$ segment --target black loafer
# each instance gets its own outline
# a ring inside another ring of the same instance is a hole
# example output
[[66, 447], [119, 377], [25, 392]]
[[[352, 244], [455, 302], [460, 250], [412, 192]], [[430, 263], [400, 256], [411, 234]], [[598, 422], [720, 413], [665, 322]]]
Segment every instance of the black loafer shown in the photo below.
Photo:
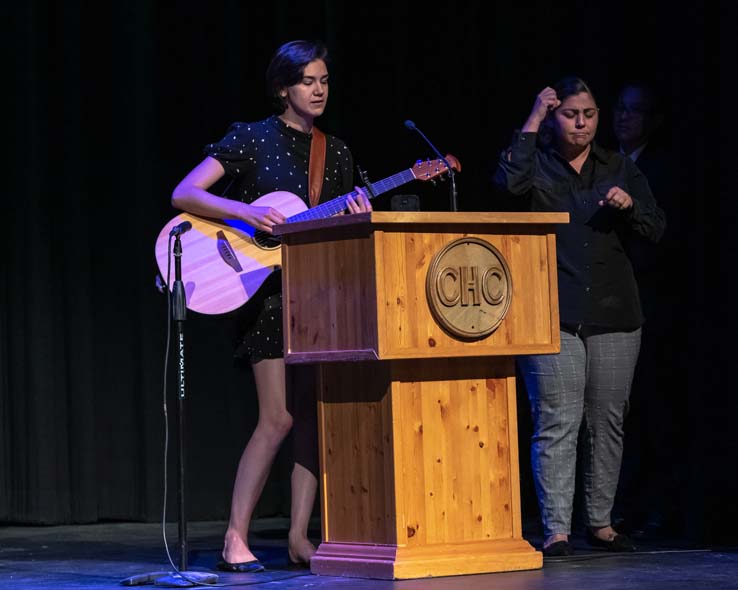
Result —
[[636, 547], [631, 539], [627, 536], [623, 534], [617, 534], [610, 540], [603, 540], [597, 537], [587, 528], [586, 539], [589, 545], [605, 549], [612, 552], [632, 552], [636, 551]]
[[232, 563], [222, 559], [216, 563], [216, 568], [221, 571], [236, 573], [253, 573], [260, 572], [265, 570], [264, 566], [256, 559], [251, 561]]
[[573, 549], [569, 542], [564, 540], [562, 540], [553, 543], [542, 549], [543, 557], [560, 557], [569, 556], [573, 555]]

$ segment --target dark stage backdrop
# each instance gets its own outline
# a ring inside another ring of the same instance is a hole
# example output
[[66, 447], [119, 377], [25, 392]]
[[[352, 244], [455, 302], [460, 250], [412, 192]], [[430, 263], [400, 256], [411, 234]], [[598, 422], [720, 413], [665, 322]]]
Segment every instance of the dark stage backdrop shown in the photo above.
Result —
[[[0, 329], [0, 522], [57, 523], [158, 519], [162, 500], [163, 448], [162, 390], [167, 301], [154, 288], [153, 244], [160, 228], [174, 213], [168, 198], [178, 180], [202, 158], [202, 146], [221, 137], [230, 122], [256, 120], [269, 114], [262, 78], [271, 52], [282, 42], [296, 38], [323, 38], [332, 50], [331, 99], [320, 127], [348, 141], [357, 162], [376, 180], [433, 154], [402, 122], [409, 117], [442, 149], [460, 158], [459, 201], [461, 210], [495, 210], [507, 206], [492, 190], [488, 177], [513, 128], [521, 126], [539, 90], [564, 75], [577, 74], [590, 82], [602, 106], [601, 142], [610, 143], [609, 119], [615, 91], [626, 78], [646, 77], [663, 91], [670, 114], [663, 139], [671, 157], [675, 192], [664, 201], [681, 220], [671, 276], [680, 305], [672, 320], [681, 353], [654, 360], [670, 378], [664, 385], [676, 433], [663, 442], [668, 462], [680, 475], [678, 489], [663, 489], [664, 502], [681, 516], [686, 533], [696, 540], [723, 543], [736, 541], [737, 396], [731, 376], [737, 330], [735, 260], [737, 206], [728, 162], [734, 161], [736, 10], [732, 4], [705, 7], [701, 2], [626, 10], [595, 2], [455, 3], [442, 11], [415, 3], [369, 6], [327, 1], [315, 3], [185, 2], [50, 3], [33, 0], [12, 4], [5, 86], [9, 183], [4, 186]], [[187, 322], [189, 372], [188, 487], [190, 519], [226, 518], [236, 461], [257, 419], [251, 374], [233, 368], [227, 320], [191, 315]], [[288, 506], [288, 456], [279, 457], [258, 514], [285, 514]], [[536, 518], [527, 452], [527, 403], [521, 390], [521, 459], [524, 513], [533, 522]], [[405, 186], [399, 192], [420, 194], [423, 210], [447, 209], [447, 184]], [[175, 395], [170, 396], [170, 420], [176, 421]], [[376, 208], [389, 208], [389, 194], [377, 201]]]

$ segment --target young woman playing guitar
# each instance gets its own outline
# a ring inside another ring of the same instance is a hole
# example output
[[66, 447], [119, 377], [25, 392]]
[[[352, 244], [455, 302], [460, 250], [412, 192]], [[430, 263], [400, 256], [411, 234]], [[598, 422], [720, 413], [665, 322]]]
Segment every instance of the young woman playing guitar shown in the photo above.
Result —
[[[315, 119], [324, 112], [328, 97], [327, 50], [320, 42], [292, 41], [276, 50], [266, 73], [268, 89], [275, 102], [277, 114], [256, 123], [233, 123], [223, 139], [206, 147], [206, 158], [179, 183], [172, 195], [172, 205], [189, 213], [210, 218], [240, 220], [258, 230], [271, 233], [273, 225], [285, 222], [285, 214], [274, 207], [252, 204], [257, 198], [274, 191], [287, 191], [299, 196], [309, 205], [308, 174]], [[247, 303], [249, 320], [236, 349], [235, 355], [252, 363], [259, 405], [258, 423], [241, 457], [234, 485], [230, 517], [219, 569], [227, 571], [252, 572], [264, 569], [249, 547], [247, 535], [254, 508], [262, 491], [276, 453], [291, 428], [295, 429], [295, 463], [291, 478], [292, 490], [291, 525], [289, 533], [289, 559], [296, 563], [308, 563], [316, 549], [306, 537], [317, 488], [317, 447], [314, 382], [308, 376], [285, 373], [282, 344], [281, 276], [274, 271]], [[322, 202], [350, 191], [353, 184], [353, 166], [351, 153], [341, 139], [326, 135], [322, 188], [316, 200]], [[349, 213], [371, 211], [371, 205], [362, 190], [357, 188], [355, 193], [346, 195], [346, 208]], [[231, 198], [215, 196], [208, 189], [226, 175], [233, 179]]]

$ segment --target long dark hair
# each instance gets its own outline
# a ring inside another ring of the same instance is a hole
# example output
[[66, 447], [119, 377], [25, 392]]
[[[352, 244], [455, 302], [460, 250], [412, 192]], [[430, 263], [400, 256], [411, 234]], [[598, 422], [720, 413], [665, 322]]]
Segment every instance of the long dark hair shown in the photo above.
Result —
[[274, 54], [266, 71], [267, 94], [271, 97], [275, 108], [280, 115], [286, 110], [286, 100], [279, 95], [280, 91], [299, 82], [302, 78], [306, 65], [315, 60], [322, 60], [327, 63], [328, 51], [324, 44], [318, 41], [295, 40], [284, 44], [278, 48]]

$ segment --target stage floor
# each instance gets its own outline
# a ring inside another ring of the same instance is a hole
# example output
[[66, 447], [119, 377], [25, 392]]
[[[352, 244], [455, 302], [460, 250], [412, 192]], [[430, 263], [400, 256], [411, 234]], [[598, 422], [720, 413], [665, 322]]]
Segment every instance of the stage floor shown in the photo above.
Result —
[[[313, 576], [306, 569], [296, 570], [287, 568], [286, 519], [262, 519], [254, 523], [252, 546], [267, 568], [266, 572], [255, 574], [219, 574], [218, 583], [233, 588], [268, 589], [305, 589], [326, 590], [344, 588], [367, 590], [403, 589], [410, 590], [493, 590], [586, 589], [607, 590], [636, 588], [650, 590], [738, 589], [738, 548], [696, 548], [674, 541], [661, 541], [658, 545], [641, 543], [636, 554], [618, 555], [591, 549], [577, 537], [573, 538], [577, 552], [576, 556], [545, 560], [543, 570], [398, 581], [389, 581]], [[0, 526], [0, 588], [26, 590], [119, 589], [122, 579], [139, 574], [170, 571], [159, 525], [136, 523], [110, 523], [102, 524], [52, 527]], [[191, 522], [188, 527], [189, 555], [189, 571], [210, 571], [218, 559], [225, 522]], [[178, 565], [177, 526], [168, 525], [167, 534], [172, 557]], [[541, 539], [525, 535], [536, 547]]]

